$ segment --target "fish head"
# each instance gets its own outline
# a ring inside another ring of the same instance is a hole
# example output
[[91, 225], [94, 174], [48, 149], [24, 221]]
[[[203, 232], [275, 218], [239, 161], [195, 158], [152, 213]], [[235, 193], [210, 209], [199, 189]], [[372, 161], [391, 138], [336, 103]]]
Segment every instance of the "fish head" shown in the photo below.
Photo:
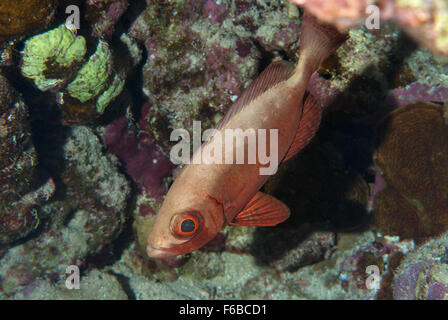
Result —
[[191, 252], [201, 247], [216, 236], [219, 231], [224, 227], [225, 223], [223, 208], [218, 204], [212, 200], [204, 199], [194, 202], [189, 202], [188, 206], [181, 208], [179, 201], [172, 201], [167, 197], [158, 213], [154, 224], [148, 238], [147, 252], [148, 256], [158, 258], [167, 258]]

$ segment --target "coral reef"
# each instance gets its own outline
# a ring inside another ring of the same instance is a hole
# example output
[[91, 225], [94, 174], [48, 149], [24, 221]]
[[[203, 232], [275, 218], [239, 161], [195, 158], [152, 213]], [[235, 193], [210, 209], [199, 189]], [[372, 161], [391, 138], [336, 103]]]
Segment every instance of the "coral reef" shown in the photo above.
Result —
[[84, 15], [87, 21], [91, 23], [92, 33], [94, 37], [105, 39], [110, 39], [115, 31], [115, 26], [129, 6], [128, 0], [107, 0], [95, 1], [87, 0]]
[[[103, 137], [104, 141], [110, 152], [118, 156], [124, 163], [125, 170], [133, 180], [142, 186], [147, 196], [160, 200], [162, 196], [166, 193], [166, 188], [162, 179], [169, 175], [173, 166], [169, 159], [147, 133], [145, 129], [146, 122], [142, 121], [142, 127], [139, 126], [138, 131], [128, 127], [128, 119], [124, 116], [115, 120], [107, 126]], [[142, 109], [142, 119], [148, 111], [147, 103]], [[136, 131], [139, 132], [137, 136]]]
[[434, 85], [432, 86], [426, 83], [416, 81], [402, 88], [398, 88], [390, 92], [386, 99], [385, 103], [396, 107], [399, 106], [404, 106], [408, 104], [417, 103], [423, 101], [428, 101], [443, 102], [448, 100], [448, 87], [440, 85]]
[[413, 238], [420, 241], [426, 238], [440, 234], [448, 229], [448, 201], [446, 197], [448, 193], [448, 172], [446, 164], [448, 160], [448, 128], [445, 123], [442, 106], [428, 103], [419, 103], [401, 107], [390, 114], [384, 121], [379, 131], [380, 142], [377, 150], [376, 162], [386, 182], [386, 187], [379, 192], [375, 199], [375, 224], [383, 233], [391, 235], [398, 235], [404, 238]]
[[25, 290], [17, 293], [14, 297], [15, 299], [24, 300], [110, 300], [124, 300], [129, 298], [118, 280], [115, 276], [105, 272], [101, 272], [97, 270], [91, 270], [90, 272], [82, 277], [82, 286], [80, 286], [79, 290], [68, 290], [64, 278], [56, 282], [46, 279], [36, 279], [27, 285]]
[[406, 257], [396, 272], [393, 284], [393, 298], [399, 300], [448, 300], [448, 283], [447, 246], [447, 234], [445, 233], [440, 237], [434, 239], [423, 245]]
[[[447, 153], [447, 109], [441, 105], [448, 100], [448, 65], [406, 37], [401, 28], [436, 53], [446, 54], [446, 4], [440, 1], [378, 0], [382, 17], [380, 31], [365, 28], [365, 7], [372, 1], [264, 0], [135, 1], [123, 0], [74, 0], [40, 1], [23, 0], [22, 12], [17, 11], [17, 2], [6, 0], [0, 3], [0, 230], [0, 299], [442, 299], [447, 297], [447, 237], [432, 238], [447, 229]], [[315, 72], [308, 88], [326, 111], [316, 138], [300, 154], [283, 164], [262, 190], [284, 201], [291, 210], [291, 218], [275, 228], [228, 226], [204, 247], [190, 254], [168, 259], [154, 259], [146, 257], [147, 238], [168, 186], [179, 171], [167, 158], [172, 128], [191, 128], [191, 120], [201, 120], [203, 129], [214, 126], [241, 92], [276, 57], [295, 63], [299, 54], [301, 14], [294, 2], [341, 28], [350, 28], [348, 41]], [[64, 10], [69, 3], [80, 6], [82, 27], [76, 34], [62, 25], [66, 16]], [[81, 289], [70, 291], [65, 288], [66, 266], [77, 265], [81, 272]], [[368, 288], [369, 266], [377, 266], [379, 287]], [[5, 25], [4, 13], [19, 18]]]
[[366, 265], [377, 264], [385, 271], [380, 274], [381, 285], [390, 290], [391, 285], [388, 276], [392, 267], [396, 265], [396, 257], [407, 253], [414, 248], [412, 242], [407, 242], [375, 238], [372, 232], [364, 233], [350, 233], [340, 234], [333, 252], [323, 261], [302, 267], [292, 272], [276, 272], [271, 268], [256, 262], [251, 255], [225, 251], [218, 253], [206, 253], [199, 251], [193, 252], [190, 259], [175, 270], [175, 276], [168, 278], [159, 272], [148, 278], [144, 278], [141, 274], [142, 266], [137, 263], [135, 246], [130, 246], [124, 253], [121, 260], [112, 266], [114, 273], [122, 274], [129, 278], [129, 284], [137, 299], [155, 299], [163, 297], [171, 299], [345, 299], [349, 298], [364, 299], [372, 299], [383, 290], [365, 288], [365, 282], [368, 275], [365, 271]]
[[13, 51], [13, 47], [14, 41], [3, 41], [5, 42], [0, 42], [0, 67], [7, 67], [12, 65]]
[[[128, 183], [124, 177], [116, 171], [114, 158], [103, 154], [100, 142], [92, 130], [78, 125], [66, 137], [51, 129], [39, 144], [45, 144], [45, 148], [41, 147], [41, 152], [46, 154], [42, 164], [45, 167], [52, 167], [54, 173], [60, 172], [56, 184], [64, 188], [64, 192], [57, 193], [54, 200], [40, 206], [41, 227], [38, 236], [8, 250], [0, 260], [0, 273], [4, 275], [0, 282], [1, 292], [7, 296], [22, 293], [35, 285], [34, 281], [40, 278], [56, 281], [65, 278], [65, 270], [68, 265], [77, 265], [81, 268], [88, 266], [87, 257], [102, 253], [111, 254], [111, 242], [116, 239], [124, 227], [127, 199], [130, 191]], [[61, 145], [63, 162], [56, 156]]]
[[50, 198], [55, 190], [55, 186], [52, 179], [48, 177], [36, 177], [37, 154], [31, 140], [31, 129], [27, 117], [27, 106], [17, 92], [12, 88], [7, 79], [0, 75], [0, 147], [2, 151], [0, 157], [0, 245], [8, 244], [26, 236], [35, 230], [39, 224], [39, 205]]
[[289, 3], [267, 3], [256, 1], [238, 1], [234, 6], [229, 2], [222, 2], [201, 0], [192, 2], [180, 1], [171, 1], [167, 3], [151, 2], [134, 23], [128, 34], [144, 43], [147, 53], [147, 59], [143, 69], [143, 91], [150, 103], [151, 107], [146, 119], [154, 137], [164, 148], [168, 149], [169, 130], [176, 128], [191, 129], [192, 119], [201, 120], [204, 127], [214, 126], [226, 109], [232, 103], [258, 72], [260, 57], [266, 52], [280, 51], [291, 57], [295, 56], [298, 45], [298, 9]]
[[[432, 54], [425, 50], [419, 49], [402, 33], [394, 25], [387, 24], [374, 34], [366, 32], [366, 28], [355, 29], [349, 30], [349, 38], [343, 46], [334, 55], [324, 62], [320, 69], [311, 78], [308, 89], [328, 112], [341, 111], [345, 114], [349, 114], [369, 126], [374, 126], [390, 111], [400, 106], [421, 101], [436, 101], [443, 102], [447, 97], [448, 80], [445, 74], [448, 70], [447, 65], [436, 60]], [[363, 49], [359, 50], [361, 42]]]
[[310, 236], [301, 242], [298, 246], [288, 251], [284, 257], [273, 263], [274, 267], [281, 271], [286, 271], [284, 270], [293, 271], [305, 266], [318, 262], [326, 258], [328, 259], [333, 247], [336, 245], [336, 235], [332, 232], [315, 232]]
[[[391, 278], [393, 278], [395, 270], [404, 255], [414, 248], [413, 242], [397, 241], [399, 239], [386, 237], [382, 238], [377, 238], [373, 242], [362, 245], [358, 248], [354, 248], [350, 253], [340, 260], [340, 267], [339, 265], [341, 285], [342, 289], [348, 292], [356, 288], [361, 291], [366, 290], [375, 293], [375, 299], [390, 299], [391, 293]], [[377, 274], [378, 278], [376, 284], [369, 283], [377, 287], [371, 288], [367, 287], [367, 277], [372, 274], [368, 270], [369, 265], [377, 267]]]
[[23, 1], [7, 0], [3, 0], [0, 4], [0, 42], [14, 37], [37, 32], [46, 27], [52, 20], [55, 14], [57, 1], [53, 0], [27, 0]]

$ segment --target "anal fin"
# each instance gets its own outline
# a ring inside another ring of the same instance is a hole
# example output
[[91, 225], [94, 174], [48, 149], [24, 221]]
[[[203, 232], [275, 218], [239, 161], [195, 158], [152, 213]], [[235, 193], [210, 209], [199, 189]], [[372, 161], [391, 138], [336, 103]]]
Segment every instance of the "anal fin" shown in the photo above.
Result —
[[243, 210], [235, 216], [233, 220], [229, 224], [233, 225], [250, 226], [273, 226], [286, 220], [290, 214], [289, 208], [282, 202], [272, 196], [258, 191], [255, 196], [251, 199]]
[[305, 99], [304, 103], [302, 116], [294, 139], [282, 162], [286, 161], [294, 156], [308, 144], [314, 136], [318, 129], [321, 121], [322, 113], [321, 107], [311, 94], [308, 94]]

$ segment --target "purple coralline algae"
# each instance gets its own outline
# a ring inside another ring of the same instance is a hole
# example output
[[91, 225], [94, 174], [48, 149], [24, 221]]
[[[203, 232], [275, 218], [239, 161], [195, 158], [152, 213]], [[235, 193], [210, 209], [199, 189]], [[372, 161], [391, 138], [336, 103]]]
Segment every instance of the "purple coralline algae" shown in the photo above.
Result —
[[448, 101], [448, 88], [441, 85], [430, 85], [426, 83], [419, 82], [415, 82], [403, 88], [398, 88], [390, 92], [386, 99], [386, 104], [389, 104], [395, 107], [403, 106], [408, 104], [415, 103], [423, 101], [428, 102], [443, 102]]
[[376, 195], [384, 188], [385, 184], [385, 182], [383, 178], [379, 169], [376, 169], [375, 172], [375, 178], [373, 186], [373, 189], [369, 198], [368, 205], [368, 209], [369, 211], [373, 210], [374, 202]]
[[[136, 134], [136, 129], [128, 128], [128, 119], [124, 116], [115, 120], [107, 126], [103, 139], [110, 152], [116, 155], [123, 161], [125, 169], [129, 176], [143, 188], [148, 196], [159, 199], [166, 193], [166, 189], [163, 183], [162, 179], [170, 174], [173, 166], [168, 157], [162, 151], [158, 145], [153, 142], [150, 136], [142, 127], [138, 129], [139, 134]], [[144, 116], [148, 111], [148, 104], [141, 109]]]
[[448, 278], [447, 249], [447, 235], [446, 233], [440, 237], [429, 241], [407, 256], [402, 263], [394, 278], [393, 289], [393, 295], [394, 299], [403, 300], [448, 300]]
[[86, 0], [86, 6], [85, 17], [92, 25], [92, 36], [105, 39], [110, 39], [115, 31], [115, 26], [127, 9], [129, 5], [127, 0], [100, 0], [102, 1], [94, 0]]
[[228, 14], [228, 12], [225, 5], [224, 5], [220, 3], [217, 3], [221, 1], [211, 0], [207, 0], [203, 6], [202, 10], [203, 14], [203, 16], [209, 19], [209, 21], [213, 24], [218, 24], [222, 23]]
[[[364, 239], [369, 241], [360, 241], [363, 237], [357, 237], [356, 244], [352, 242], [351, 235], [345, 234], [339, 236], [337, 250], [334, 254], [335, 258], [332, 263], [337, 263], [338, 285], [343, 292], [350, 295], [355, 294], [358, 298], [381, 299], [391, 299], [390, 285], [395, 271], [404, 255], [414, 248], [413, 241], [401, 241], [397, 238], [387, 237], [378, 237], [372, 234]], [[375, 278], [370, 277], [374, 274]]]
[[222, 115], [258, 72], [263, 55], [269, 56], [271, 51], [282, 52], [290, 57], [294, 58], [298, 47], [298, 9], [287, 2], [279, 4], [269, 4], [256, 1], [238, 1], [233, 5], [226, 1], [203, 0], [199, 1], [172, 1], [168, 3], [150, 2], [131, 27], [129, 34], [146, 46], [147, 59], [143, 69], [143, 92], [147, 97], [151, 106], [146, 119], [154, 137], [166, 149], [170, 129], [182, 128], [191, 129], [192, 119], [203, 121], [204, 128], [214, 126]]

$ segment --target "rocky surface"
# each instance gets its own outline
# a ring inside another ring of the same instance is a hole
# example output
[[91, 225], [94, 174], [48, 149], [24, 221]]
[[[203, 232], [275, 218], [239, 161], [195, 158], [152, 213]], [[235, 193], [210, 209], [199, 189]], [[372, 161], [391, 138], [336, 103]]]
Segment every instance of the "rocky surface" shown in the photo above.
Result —
[[[157, 1], [81, 0], [72, 2], [81, 8], [81, 28], [75, 36], [85, 38], [86, 51], [77, 62], [62, 70], [58, 64], [70, 50], [55, 50], [50, 60], [40, 61], [38, 77], [63, 80], [51, 90], [43, 90], [22, 72], [27, 41], [64, 24], [66, 1], [59, 1], [55, 13], [42, 11], [43, 23], [30, 32], [10, 24], [6, 41], [0, 32], [0, 226], [0, 299], [446, 299], [446, 202], [443, 195], [448, 183], [442, 160], [446, 158], [446, 135], [448, 88], [448, 65], [422, 45], [443, 52], [444, 34], [441, 28], [430, 40], [414, 42], [397, 26], [385, 21], [376, 32], [359, 25], [360, 10], [342, 6], [344, 1], [332, 1], [335, 10], [311, 9], [317, 1], [296, 1], [317, 15], [335, 13], [351, 19], [348, 41], [317, 70], [308, 88], [326, 110], [320, 130], [309, 146], [281, 167], [262, 189], [284, 201], [291, 208], [291, 218], [276, 228], [226, 227], [202, 249], [173, 259], [149, 259], [145, 253], [146, 239], [169, 184], [179, 171], [169, 162], [170, 132], [177, 127], [191, 130], [191, 121], [200, 119], [204, 128], [215, 125], [240, 93], [275, 57], [296, 62], [300, 40], [301, 10], [288, 1], [244, 0]], [[80, 290], [66, 289], [66, 266], [77, 266], [81, 272]], [[111, 105], [98, 111], [98, 101], [107, 92]], [[0, 11], [16, 12], [10, 0], [0, 4]], [[437, 26], [445, 11], [440, 11], [427, 25]], [[399, 0], [394, 9], [407, 7], [409, 2]], [[429, 8], [418, 6], [410, 9], [424, 14]], [[412, 211], [410, 215], [402, 216], [405, 207]], [[80, 101], [73, 104], [71, 93]]]

